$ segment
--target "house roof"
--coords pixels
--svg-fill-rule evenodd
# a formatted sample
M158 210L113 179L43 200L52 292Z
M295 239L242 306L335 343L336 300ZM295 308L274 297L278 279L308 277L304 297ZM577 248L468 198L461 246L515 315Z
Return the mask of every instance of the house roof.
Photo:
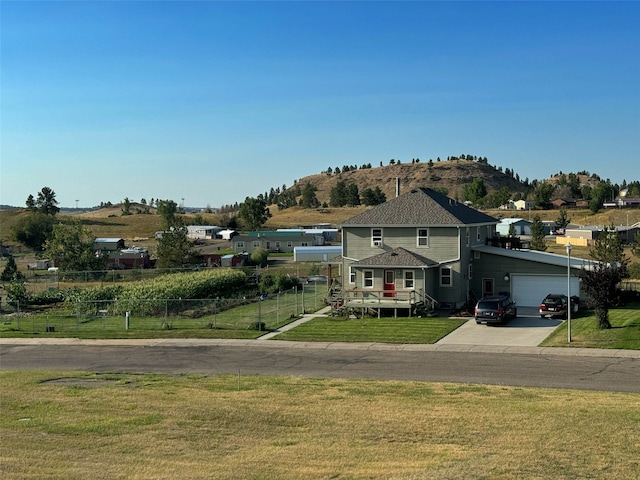
M439 263L430 259L407 250L399 246L398 248L378 254L353 263L352 266L382 266L405 267L430 267L439 265Z
M593 262L581 258L573 257L569 259L564 255L532 250L520 250L506 249L497 247L481 245L482 246L471 246L472 250L477 252L521 260L525 260L543 264L567 267L569 262L572 269L579 268L590 269Z
M482 224L497 224L498 220L463 204L429 188L415 188L410 191L351 218L343 222L342 226L360 225L365 226L395 226L404 225L427 226L452 226Z
M519 218L505 218L500 220L500 223L504 225L519 224L528 225L532 224L532 222L525 219Z

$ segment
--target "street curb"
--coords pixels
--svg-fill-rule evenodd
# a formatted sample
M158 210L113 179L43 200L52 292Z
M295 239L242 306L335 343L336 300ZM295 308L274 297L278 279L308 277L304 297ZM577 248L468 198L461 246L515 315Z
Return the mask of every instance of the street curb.
M476 353L510 354L529 355L551 355L573 357L640 358L640 350L601 349L577 347L536 347L522 346L434 344L397 344L375 343L325 342L303 342L274 340L270 341L231 339L111 339L91 340L72 338L0 338L0 346L38 346L42 345L130 347L134 346L145 347L250 347L288 349L356 350L371 351L391 351Z

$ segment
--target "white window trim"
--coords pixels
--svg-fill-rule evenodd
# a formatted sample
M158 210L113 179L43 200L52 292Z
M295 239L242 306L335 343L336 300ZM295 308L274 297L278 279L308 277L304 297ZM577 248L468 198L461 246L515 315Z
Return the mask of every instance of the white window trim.
M452 287L453 285L453 270L451 267L443 266L441 267L440 268L440 274L439 276L440 280L439 282L441 287ZM443 283L443 281L444 275L442 274L446 271L450 272L449 273L449 284L447 284Z
M429 248L430 240L430 229L428 228L417 228L416 233L416 246L419 248ZM420 233L421 229L426 231L426 236L421 236ZM426 239L426 244L424 245L420 244L420 239Z
M236 242L236 247L239 248L244 248L245 246L245 242L243 241L240 241Z
M404 270L403 273L403 288L408 289L413 289L415 286L415 272L412 270ZM411 274L411 278L410 279L411 285L409 286L407 285L408 277L407 279L407 274Z
M253 241L252 243L252 247L255 248L257 248L261 246L261 241Z
M374 274L373 270L364 270L363 273L363 288L368 288L372 289L374 286ZM367 274L370 274L371 285L366 285L367 281Z
M384 243L383 230L382 228L372 228L371 231L371 246L374 247L382 247ZM379 234L376 233L379 232Z
M355 284L356 282L356 272L353 266L349 266L349 283L351 284Z
M479 243L481 240L481 230L479 226L478 225L477 230L476 241Z

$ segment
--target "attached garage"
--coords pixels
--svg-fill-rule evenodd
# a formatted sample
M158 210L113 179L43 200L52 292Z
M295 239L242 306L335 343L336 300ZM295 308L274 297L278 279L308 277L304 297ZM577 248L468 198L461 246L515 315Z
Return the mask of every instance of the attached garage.
M541 302L547 294L554 293L567 294L567 275L547 275L515 274L512 275L512 282L511 289L512 295L518 306L539 306ZM571 276L571 295L578 295L580 286L578 277Z

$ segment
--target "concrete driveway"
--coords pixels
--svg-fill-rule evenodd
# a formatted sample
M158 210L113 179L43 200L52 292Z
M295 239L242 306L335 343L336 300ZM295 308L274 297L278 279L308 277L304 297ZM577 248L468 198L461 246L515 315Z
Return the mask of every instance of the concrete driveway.
M558 319L540 318L536 307L518 307L518 318L510 320L504 326L488 326L484 324L476 324L473 318L447 336L440 340L436 344L459 345L483 345L488 346L492 345L505 346L537 346L559 326L563 321Z

